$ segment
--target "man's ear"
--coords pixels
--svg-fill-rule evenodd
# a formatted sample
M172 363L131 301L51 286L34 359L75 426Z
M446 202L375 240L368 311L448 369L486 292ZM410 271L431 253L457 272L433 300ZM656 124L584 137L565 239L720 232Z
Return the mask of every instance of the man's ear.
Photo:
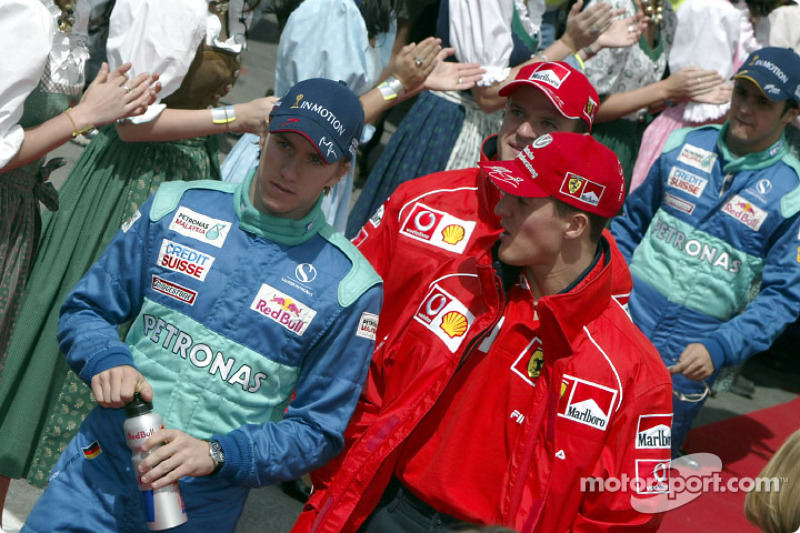
M336 169L334 173L331 177L326 184L327 187L333 187L350 169L352 165L351 161L347 160L345 163L339 162L336 165Z
M579 238L590 231L590 224L588 214L581 212L572 212L568 219L568 225L565 234L565 238L571 239L575 239Z
M786 110L781 118L784 123L788 125L794 121L800 114L800 108L794 107Z

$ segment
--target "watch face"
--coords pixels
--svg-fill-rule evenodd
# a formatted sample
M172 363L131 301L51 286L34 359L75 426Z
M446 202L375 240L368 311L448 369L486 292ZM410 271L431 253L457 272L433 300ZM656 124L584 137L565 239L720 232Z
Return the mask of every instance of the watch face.
M210 441L210 454L215 461L219 463L225 461L225 456L220 444L215 441Z

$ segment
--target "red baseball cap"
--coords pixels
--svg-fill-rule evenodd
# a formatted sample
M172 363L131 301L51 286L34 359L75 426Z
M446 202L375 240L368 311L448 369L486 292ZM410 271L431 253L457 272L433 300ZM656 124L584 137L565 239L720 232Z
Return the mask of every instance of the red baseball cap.
M498 188L509 194L522 197L537 198L553 197L586 212L593 213L606 218L611 218L619 212L625 197L625 182L622 167L614 152L588 135L566 132L555 132L538 138L520 152L514 159L507 161L492 161L478 164Z
M582 119L588 124L590 131L597 112L599 98L596 90L585 75L565 62L537 62L522 68L515 79L502 86L499 91L499 95L506 97L520 86L529 85L540 89L563 116L569 119Z

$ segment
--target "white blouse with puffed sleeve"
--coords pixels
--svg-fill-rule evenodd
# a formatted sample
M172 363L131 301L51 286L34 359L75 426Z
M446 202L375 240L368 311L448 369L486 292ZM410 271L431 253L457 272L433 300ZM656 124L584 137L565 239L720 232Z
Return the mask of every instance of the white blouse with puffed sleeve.
M58 91L71 88L70 94L78 95L84 84L84 69L88 54L86 44L90 4L85 1L76 1L73 15L75 19L70 33L58 31L56 21L63 13L51 0L3 0L0 4L0 48L4 53L0 65L0 168L4 167L17 154L24 140L24 132L19 123L23 113L25 100L39 84L46 70L49 74L45 90Z
M224 41L220 40L222 26L217 15L209 12L208 2L201 0L117 0L111 15L107 48L110 67L115 68L128 61L133 64L128 77L133 77L142 72L158 73L162 88L156 100L143 115L129 119L137 124L154 120L167 107L161 101L178 90L194 58L202 39L209 45L240 53L243 47L246 26L252 18L252 14L243 14L243 1L231 1L229 9L230 37Z

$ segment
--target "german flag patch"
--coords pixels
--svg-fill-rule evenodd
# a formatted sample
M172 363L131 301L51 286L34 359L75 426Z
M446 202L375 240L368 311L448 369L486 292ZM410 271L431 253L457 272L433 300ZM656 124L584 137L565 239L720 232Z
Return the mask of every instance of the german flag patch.
M102 451L100 446L98 442L94 440L89 446L81 448L86 459L93 459L97 457Z

